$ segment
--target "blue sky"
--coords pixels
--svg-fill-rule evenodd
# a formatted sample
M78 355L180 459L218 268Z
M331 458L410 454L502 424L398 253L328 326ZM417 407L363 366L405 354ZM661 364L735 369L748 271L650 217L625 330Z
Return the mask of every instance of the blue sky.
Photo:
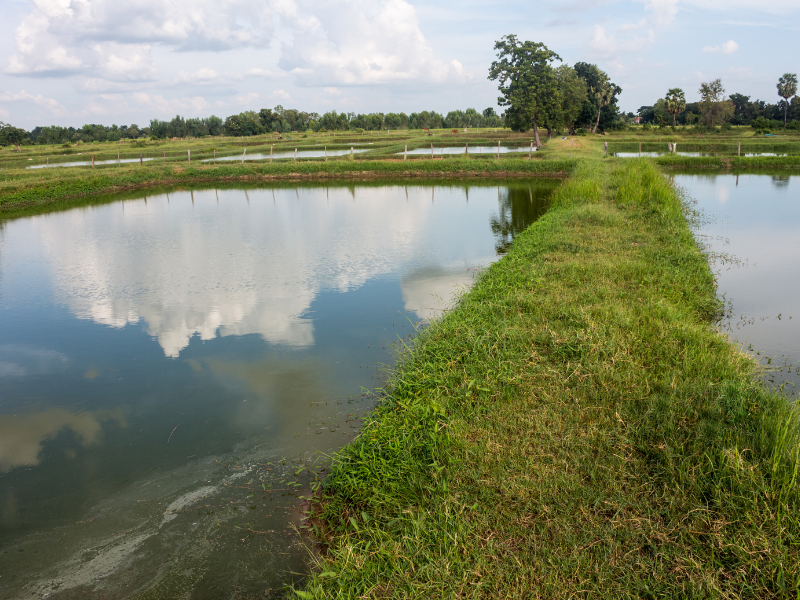
M508 33L544 43L570 64L581 61L598 63L623 90L620 105L627 112L652 103L672 87L683 87L690 102L696 99L700 82L720 77L726 89L775 103L777 78L785 72L800 73L800 55L789 42L800 33L800 0L773 0L764 4L740 0L643 0L511 1L495 4L465 0L435 0L424 3L408 0L119 0L0 0L0 119L24 128L52 124L79 126L86 122L147 125L150 118L168 119L177 114L188 117L229 114L279 105L313 111L377 112L466 109L496 107L496 85L486 79L495 40Z

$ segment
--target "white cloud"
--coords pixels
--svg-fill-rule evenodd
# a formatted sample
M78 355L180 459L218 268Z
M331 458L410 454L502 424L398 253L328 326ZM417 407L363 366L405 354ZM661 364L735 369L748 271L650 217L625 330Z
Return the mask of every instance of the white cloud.
M175 83L195 83L214 82L220 78L220 74L215 70L207 68L202 68L197 71L189 73L183 71L179 72L175 80Z
M309 0L298 0L296 13L288 12L283 17L295 33L293 44L283 44L280 67L294 74L301 85L320 86L365 85L421 81L436 83L462 83L470 78L457 60L446 62L435 57L432 49L422 33L415 8L404 0L336 0L326 3L313 3Z
M333 95L341 95L341 91L339 90L335 87L326 87L322 90L328 94Z
M638 0L644 4L646 11L652 13L649 19L652 24L657 27L663 27L671 25L675 18L679 10L679 0Z
M251 92L250 93L243 95L234 98L234 102L246 106L250 106L254 104L259 97L259 93Z
M280 89L273 92L270 97L276 100L289 101L293 101L289 93L282 89Z
M142 92L132 94L137 103L160 114L174 114L182 112L193 114L199 114L211 106L203 97L199 96L171 99L167 100L161 95L152 95Z
M715 53L720 52L724 54L731 54L735 53L738 49L738 45L734 40L729 40L729 41L717 46L705 46L702 50L702 52L707 53Z
M648 25L646 19L641 19L640 21L634 24L625 24L620 27L618 31L621 33L632 31L637 31L643 29Z
M66 109L55 99L45 97L40 94L34 95L22 90L16 94L9 92L0 95L0 102L9 102L28 101L32 102L36 105L46 109L55 115L61 115L66 113Z
M246 76L254 77L273 78L277 76L273 72L266 69L260 68L252 68L247 70L244 74Z
M637 37L617 43L616 37L607 35L604 27L595 23L593 30L593 35L589 45L596 55L609 59L614 58L614 62L619 63L616 59L617 55L622 52L631 53L639 53L644 49L648 42L645 38Z

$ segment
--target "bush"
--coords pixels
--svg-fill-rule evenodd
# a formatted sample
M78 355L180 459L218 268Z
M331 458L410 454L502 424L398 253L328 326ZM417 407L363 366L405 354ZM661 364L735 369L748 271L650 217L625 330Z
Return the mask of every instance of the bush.
M759 117L751 122L751 126L755 131L757 133L762 134L771 132L771 121L763 117Z
M653 128L652 127L649 123L644 123L642 127L642 130L645 131L649 131Z
M584 136L588 135L588 129L584 128L578 128L576 131L576 135L580 136Z

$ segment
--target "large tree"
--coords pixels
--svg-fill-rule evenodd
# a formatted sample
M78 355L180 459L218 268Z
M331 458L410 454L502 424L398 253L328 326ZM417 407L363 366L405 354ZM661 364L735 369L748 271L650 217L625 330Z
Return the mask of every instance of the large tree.
M16 146L17 151L20 152L20 144L29 136L27 131L2 122L0 122L0 146L11 145Z
M556 73L561 101L558 106L558 120L557 127L565 126L571 134L574 133L575 125L587 96L587 89L584 80L579 76L575 70L567 65L562 65L556 69Z
M676 124L677 115L683 112L686 107L686 103L684 91L679 88L673 88L668 91L665 99L666 105L666 109L673 117L673 128L675 128Z
M620 87L611 82L607 74L594 64L579 62L574 65L575 72L584 80L587 90L587 98L583 105L578 121L587 127L591 127L593 133L612 126L617 119L616 96L622 91Z
M781 77L780 77L777 85L778 93L785 100L784 107L784 127L786 127L787 121L789 103L789 99L796 95L798 84L797 74L786 73Z
M505 114L506 124L516 131L524 131L533 127L537 147L541 146L537 126L551 117L559 102L558 84L555 71L550 63L561 58L542 43L528 41L520 42L515 35L507 35L496 42L494 48L497 52L497 60L493 61L488 79L499 81L499 91L503 95L497 99L499 105L508 107Z
M734 111L733 103L729 100L725 100L725 90L719 78L710 82L702 82L699 91L701 98L699 105L703 120L705 125L711 127L715 127L717 123L723 123L732 116Z

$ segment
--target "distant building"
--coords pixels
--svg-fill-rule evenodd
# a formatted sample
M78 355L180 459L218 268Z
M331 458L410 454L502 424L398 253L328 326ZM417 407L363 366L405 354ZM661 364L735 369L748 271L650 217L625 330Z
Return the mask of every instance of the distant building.
M638 116L635 116L633 120L634 124L641 124L642 120L642 117Z

